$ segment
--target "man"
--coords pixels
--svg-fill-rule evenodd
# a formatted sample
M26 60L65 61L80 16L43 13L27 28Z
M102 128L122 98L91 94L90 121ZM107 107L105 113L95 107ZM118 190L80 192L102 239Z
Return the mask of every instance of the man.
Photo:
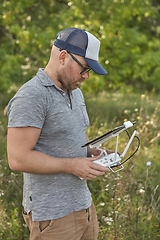
M95 160L99 158L100 151L94 149L80 147L88 141L86 131L89 121L82 93L78 87L85 79L89 78L89 71L92 70L98 74L108 74L98 62L98 58L100 43L98 39L88 32L77 28L68 28L58 33L51 51L50 59L45 69L40 69L35 77L23 85L10 102L9 102L7 110L9 120L8 127L8 136L7 140L9 165L12 170L24 172L24 178L23 201L24 211L23 213L26 223L30 229L30 240L88 240L97 239L98 235L98 223L95 208L91 198L91 194L87 186L86 180L91 180L110 170L93 162ZM95 157L91 157L92 153Z

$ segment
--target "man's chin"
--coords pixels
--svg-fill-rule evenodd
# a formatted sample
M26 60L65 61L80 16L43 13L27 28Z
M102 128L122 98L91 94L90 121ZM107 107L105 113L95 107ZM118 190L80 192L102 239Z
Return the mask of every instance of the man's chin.
M74 90L78 88L81 84L82 83L79 83L75 84L72 88L72 90Z

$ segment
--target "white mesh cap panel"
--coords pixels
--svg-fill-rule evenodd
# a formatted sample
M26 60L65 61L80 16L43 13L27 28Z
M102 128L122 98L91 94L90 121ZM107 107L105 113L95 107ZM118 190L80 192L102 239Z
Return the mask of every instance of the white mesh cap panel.
M86 32L88 36L88 45L86 50L86 54L85 57L93 60L98 61L99 54L100 42L97 38L90 33L86 31Z

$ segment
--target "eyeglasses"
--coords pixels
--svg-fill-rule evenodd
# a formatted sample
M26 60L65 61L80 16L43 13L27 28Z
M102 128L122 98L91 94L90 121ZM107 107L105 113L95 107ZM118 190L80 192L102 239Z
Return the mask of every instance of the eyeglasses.
M71 54L70 55L74 61L76 61L83 69L84 70L80 72L81 75L85 74L91 71L92 69L91 68L87 68L82 65L78 60L78 59L74 57L71 53L67 51L69 53L67 54Z

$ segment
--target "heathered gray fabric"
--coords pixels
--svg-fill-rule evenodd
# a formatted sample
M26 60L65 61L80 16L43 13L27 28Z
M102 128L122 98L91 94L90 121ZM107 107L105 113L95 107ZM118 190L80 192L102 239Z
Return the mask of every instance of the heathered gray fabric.
M86 143L85 134L89 121L82 93L79 88L71 92L72 109L71 107L68 95L54 84L43 71L44 70L40 68L36 76L25 84L19 90L9 103L7 109L8 119L9 117L8 127L26 127L28 126L40 128L41 132L40 136L34 149L54 157L67 157L71 158L87 156L87 149L80 147ZM34 221L42 221L60 218L72 212L88 208L91 204L92 201L90 192L87 186L86 180L81 180L77 177L71 174L43 175L24 173L23 204L25 211L28 213L32 211Z

